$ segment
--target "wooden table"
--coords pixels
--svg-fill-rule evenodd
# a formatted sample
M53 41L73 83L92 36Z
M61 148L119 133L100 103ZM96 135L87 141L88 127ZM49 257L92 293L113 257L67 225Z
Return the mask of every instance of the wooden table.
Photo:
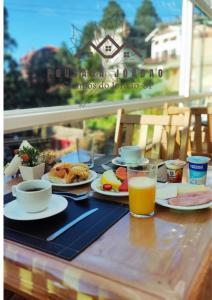
M190 212L175 211L156 205L156 214L153 218L145 219L135 219L128 214L113 226L95 242L73 260L69 262L5 239L5 287L30 299L72 299L83 300L124 299L141 300L163 299L178 300L183 299L196 300L209 300L211 295L211 287L210 283L211 275L210 261L211 219L211 210L207 209ZM5 193L9 192L12 186L17 180L6 183L5 188ZM208 178L212 187L212 167L209 167ZM82 189L89 189L89 185Z

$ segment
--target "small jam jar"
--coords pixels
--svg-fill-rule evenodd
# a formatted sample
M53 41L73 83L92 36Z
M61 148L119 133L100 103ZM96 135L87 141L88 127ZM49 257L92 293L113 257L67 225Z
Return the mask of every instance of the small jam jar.
M167 174L168 182L173 183L180 183L182 182L183 170L184 166L185 168L186 162L178 159L176 160L169 160L165 162L165 163L167 170Z

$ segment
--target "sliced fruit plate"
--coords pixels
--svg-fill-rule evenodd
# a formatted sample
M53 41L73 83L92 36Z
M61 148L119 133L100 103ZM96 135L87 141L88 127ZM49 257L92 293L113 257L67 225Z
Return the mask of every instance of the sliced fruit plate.
M128 194L128 190L127 173L126 168L122 167L119 167L115 172L112 170L108 170L103 173L101 177L97 179L92 182L91 187L94 191L105 195L116 196L127 196Z
M115 190L113 190L113 189L109 191L105 190L103 190L102 185L100 180L102 179L99 178L95 180L91 183L91 187L93 190L94 191L101 194L111 196L119 197L128 196L128 192L122 192Z

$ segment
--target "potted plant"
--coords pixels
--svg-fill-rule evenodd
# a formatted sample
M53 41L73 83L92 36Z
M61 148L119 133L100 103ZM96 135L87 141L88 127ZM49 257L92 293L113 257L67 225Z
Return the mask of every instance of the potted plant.
M58 163L56 152L52 150L46 150L40 153L40 160L45 163L45 173L49 172L50 169L54 166L57 161Z
M40 160L40 153L36 148L32 147L28 147L26 146L19 150L18 151L17 153L19 157L20 157L22 161L22 165L20 167L20 172L23 179L24 180L40 179L43 174L44 174L45 164L45 163Z

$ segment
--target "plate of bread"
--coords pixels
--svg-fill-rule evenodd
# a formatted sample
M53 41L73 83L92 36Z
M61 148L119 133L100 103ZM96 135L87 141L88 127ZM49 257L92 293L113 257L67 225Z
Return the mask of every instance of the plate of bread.
M47 180L52 183L53 186L67 187L76 186L88 183L92 181L97 177L97 173L91 170L90 171L88 167L86 164L78 163L59 163L55 165L54 165L52 169L47 173L42 176L42 180Z

